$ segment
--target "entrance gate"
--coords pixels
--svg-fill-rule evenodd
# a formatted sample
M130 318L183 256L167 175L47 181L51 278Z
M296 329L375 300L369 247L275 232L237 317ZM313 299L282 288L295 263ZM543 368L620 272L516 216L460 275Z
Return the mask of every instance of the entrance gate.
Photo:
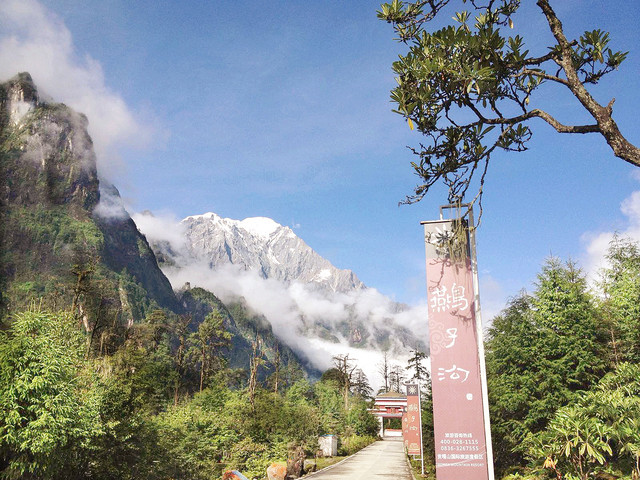
M402 436L402 429L384 429L384 418L402 418L407 406L407 396L397 392L386 392L375 397L374 409L370 412L379 419L380 427L380 431L379 433L381 437L388 436Z

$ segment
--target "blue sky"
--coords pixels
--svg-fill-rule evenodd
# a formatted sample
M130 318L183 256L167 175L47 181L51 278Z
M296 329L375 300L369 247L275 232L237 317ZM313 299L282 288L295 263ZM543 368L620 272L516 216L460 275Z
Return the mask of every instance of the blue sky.
M435 219L447 196L441 187L417 205L397 206L417 182L408 163L414 159L405 146L417 146L421 139L392 109L388 91L395 86L390 64L404 48L393 40L392 28L375 17L380 3L373 1L206 1L42 0L6 1L0 27L0 75L6 77L27 68L45 91L90 115L103 173L117 186L132 211L148 210L180 218L209 211L235 219L264 215L290 227L319 253L339 267L352 269L366 284L401 301L417 303L426 297L421 220ZM507 297L531 286L542 263L551 254L580 261L589 268L602 250L603 239L615 230L635 235L639 221L633 192L640 189L636 170L614 157L600 136L560 136L540 121L534 125L534 138L527 153L495 155L487 178L483 220L477 236L482 298L489 313L496 313ZM640 3L633 1L553 1L568 35L575 36L587 29L601 28L612 33L612 48L631 51L625 63L593 90L601 104L615 97L614 118L632 143L640 145L638 127L640 45L637 25ZM531 51L542 52L550 34L535 6L527 5L514 19L514 32L524 36ZM580 123L587 120L574 99L552 87L545 98L531 100L554 113L565 123Z

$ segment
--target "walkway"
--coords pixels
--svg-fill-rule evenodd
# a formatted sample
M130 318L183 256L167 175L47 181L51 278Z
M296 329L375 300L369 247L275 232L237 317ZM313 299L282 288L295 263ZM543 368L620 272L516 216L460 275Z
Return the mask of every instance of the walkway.
M311 480L327 480L331 479L352 480L389 479L398 480L412 480L412 476L403 451L403 443L401 438L390 438L374 443L340 463L306 477Z

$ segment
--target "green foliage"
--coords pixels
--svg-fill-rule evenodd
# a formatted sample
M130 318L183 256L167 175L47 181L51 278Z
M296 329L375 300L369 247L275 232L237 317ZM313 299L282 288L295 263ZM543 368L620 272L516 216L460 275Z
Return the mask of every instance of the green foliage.
M321 414L320 421L320 434L333 434L345 430L346 424L344 405L344 401L341 392L341 388L339 384L333 381L323 381L316 383L314 389Z
M565 477L584 480L600 473L618 474L629 475L636 479L640 474L640 372L640 366L626 363L620 365L615 371L605 376L592 391L582 393L575 402L558 410L546 430L528 436L526 443L528 456L540 467L551 469Z
M462 201L475 175L480 177L476 199L480 196L491 155L497 151L525 151L532 136L531 119L540 117L558 131L568 133L605 132L604 116L610 121L611 110L597 104L584 88L617 69L627 56L627 52L616 52L609 48L610 35L600 30L588 31L574 41L563 36L562 25L547 1L538 1L537 5L554 36L552 44L538 55L532 53L521 36L510 34L515 22L530 22L518 16L521 0L480 1L418 0L408 2L394 0L382 5L377 17L393 25L398 40L409 48L392 66L398 85L391 92L391 99L396 105L395 112L406 118L411 129L415 128L428 139L418 150L412 150L418 159L411 165L422 182L407 199L409 203L421 200L434 183L442 182L448 187L450 204ZM568 88L566 93L576 96L594 118L597 125L565 126L548 113L534 107L536 98L544 98L542 85L556 83ZM430 24L446 7L452 7L453 23L439 28L430 28ZM617 156L638 165L639 159L630 160L611 146Z
M606 370L605 353L605 336L598 326L599 318L593 299L588 292L584 276L570 263L563 265L555 259L549 259L539 275L537 289L532 297L524 294L513 300L500 316L496 317L490 329L486 346L489 395L497 472L504 472L508 467L523 464L522 442L528 433L544 430L557 409L574 401L580 391L588 390Z
M378 440L378 438L375 433L374 434L364 435L358 435L356 434L343 437L340 438L340 442L338 450L338 454L341 456L348 456L354 454L363 448Z
M58 254L67 246L71 245L74 249L82 248L94 253L98 252L102 247L104 240L102 234L96 225L88 219L80 220L72 217L64 207L46 207L41 205L34 208L18 207L11 216L18 219L18 225L29 238L30 243L41 243L53 245L53 252Z
M240 441L241 437L240 433L234 428L224 410L217 408L213 408L206 398L196 396L193 401L170 407L152 420L158 429L162 449L168 453L167 461L164 467L168 478L179 478L183 475L188 478L199 479L216 479L220 478L225 462L231 459L234 445Z
M379 424L377 418L370 414L367 410L369 406L368 403L360 399L354 399L348 412L347 415L346 421L350 428L356 435L364 437L376 437L379 430Z
M430 383L421 389L421 409L422 431L423 451L424 453L425 463L435 466L435 445L434 434L433 411L433 398Z
M222 368L225 363L222 353L230 347L232 335L226 330L224 322L224 317L216 310L206 316L204 320L198 326L197 331L192 334L190 339L193 346L189 352L192 358L199 364L200 374L200 386L199 390L202 391L207 380L213 372Z
M604 294L602 305L610 330L612 357L616 363L621 361L640 362L640 249L638 244L626 238L615 236L611 243L606 257L610 266L601 272L601 281L600 286Z
M285 395L288 400L294 403L301 404L309 404L312 399L314 394L314 390L312 386L307 379L301 379L294 383L287 391Z
M357 368L354 372L353 377L351 384L351 391L353 394L358 396L362 399L368 399L372 398L373 394L373 390L370 385L368 380L362 369Z
M69 315L59 314L55 315L35 310L13 315L11 326L7 332L0 331L0 452L4 468L1 473L4 478L18 478L30 474L43 478L70 478L82 471L87 454L96 438L102 433L96 400L91 393L85 390L81 376L83 341Z
M567 478L577 478L581 480L585 480L594 473L594 469L605 464L605 456L613 454L608 443L613 430L596 418L585 415L583 410L571 405L559 410L546 430L529 441L529 455L539 455L546 459L546 466L558 472L558 466L564 471ZM563 460L562 465L558 465L553 457L559 457Z
M408 360L406 370L412 375L410 379L421 381L425 381L429 379L429 375L428 370L422 365L426 362L427 356L425 353L418 350L412 350L412 356Z
M318 435L328 429L342 437L341 450L350 454L375 440L377 421L367 412L367 403L359 396L352 397L349 411L345 411L341 389L332 382L321 382L313 386L306 380L297 381L284 395L257 386L252 405L245 390L232 390L227 386L226 369L218 370L207 379L207 387L199 393L176 402L173 393L181 372L176 361L175 329L181 318L155 309L140 323L135 323L128 331L126 341L112 355L86 359L86 339L75 319L65 314L56 315L32 311L14 316L11 326L0 334L0 474L5 478L81 479L159 479L182 478L210 480L218 479L224 470L238 469L250 477L263 477L267 466L276 461L286 461L291 451L300 446L309 455L316 455ZM213 313L208 318L209 326L193 333L209 341L216 331L226 338L220 316Z

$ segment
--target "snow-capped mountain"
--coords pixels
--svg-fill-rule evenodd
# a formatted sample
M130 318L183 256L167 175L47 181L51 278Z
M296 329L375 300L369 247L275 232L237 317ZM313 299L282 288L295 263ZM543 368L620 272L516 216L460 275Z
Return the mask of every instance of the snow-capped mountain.
M201 215L190 216L181 221L187 243L187 249L192 257L207 261L212 268L229 263L242 266L246 269L258 271L263 278L275 279L288 284L295 282L313 285L322 290L343 293L364 288L363 284L352 271L338 269L312 249L288 227L279 224L270 218L260 217L248 218L241 221L221 217L212 212Z
M268 218L260 217L237 220L223 218L214 213L190 216L177 223L174 219L163 220L148 212L134 215L135 222L148 239L164 272L176 289L198 286L211 291L224 301L245 303L249 310L264 316L272 325L274 333L294 350L307 356L320 369L328 368L327 360L333 355L354 349L362 356L364 350L377 352L388 351L403 355L410 349L425 351L426 311L423 306L411 307L397 303L374 289L366 287L352 271L338 269L312 249L290 229Z

